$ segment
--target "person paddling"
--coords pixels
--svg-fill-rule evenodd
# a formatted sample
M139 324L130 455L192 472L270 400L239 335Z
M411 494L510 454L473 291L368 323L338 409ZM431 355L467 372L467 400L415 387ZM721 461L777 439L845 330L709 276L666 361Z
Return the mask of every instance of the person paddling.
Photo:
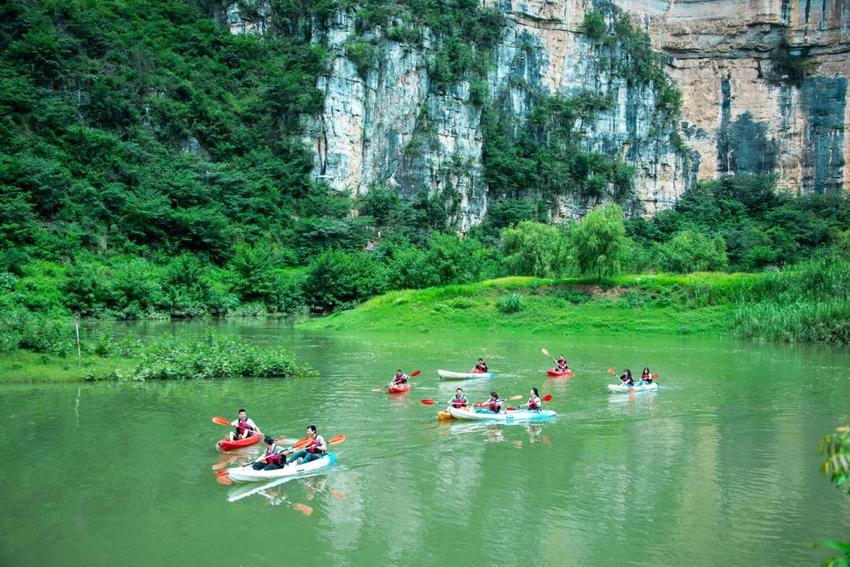
M468 399L463 392L462 388L458 387L456 390L455 395L449 400L448 405L457 409L468 407L469 403Z
M535 387L531 387L530 397L526 405L529 411L537 411L539 412L542 408L542 401L538 393L538 389Z
M489 410L494 413L500 413L502 409L502 405L498 395L495 391L490 392L490 397L486 405Z
M231 431L228 436L229 441L245 439L255 434L263 434L252 419L248 418L247 413L245 409L240 409L238 413L239 417L230 424L236 428L235 431Z
M488 367L486 363L483 358L479 358L472 372L473 373L488 373Z
M305 447L289 456L286 461L287 464L294 462L298 464L304 464L320 458L327 452L327 446L325 440L322 436L317 434L317 430L316 426L311 424L306 428L307 437L309 441Z
M569 370L569 366L564 356L562 355L555 361L555 366L554 370L560 372L565 372Z
M410 378L407 374L403 373L401 369L398 369L390 385L392 386L396 386L404 384L407 384Z
M649 368L645 367L643 370L641 378L642 383L648 385L652 383L653 379Z
M634 380L631 373L630 369L625 369L623 374L620 377L621 382L625 385L632 387L634 386Z
M274 438L270 436L266 436L264 440L266 447L264 454L251 466L255 470L276 470L284 467L286 463L285 449L275 443Z

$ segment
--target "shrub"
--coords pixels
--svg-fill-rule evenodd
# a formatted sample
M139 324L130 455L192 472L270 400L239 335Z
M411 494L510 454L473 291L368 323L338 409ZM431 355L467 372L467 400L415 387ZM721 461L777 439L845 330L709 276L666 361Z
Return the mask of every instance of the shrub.
M569 250L569 241L567 235L559 228L530 221L519 222L514 228L503 229L501 233L501 249L509 275L524 275L548 278L562 277L568 270L570 265Z
M617 205L612 204L604 207L596 208L587 215L584 220L575 227L572 233L571 238L579 271L584 274L595 274L600 280L603 275L616 273L619 269L621 255L626 241L623 220L623 210Z
M661 249L662 265L664 269L673 272L687 273L697 271L713 271L725 269L728 265L723 238L719 236L712 239L699 232L686 230L678 233L667 243Z
M502 296L499 300L497 306L499 311L504 314L512 314L520 311L524 308L522 296L516 293L510 293Z
M133 378L138 380L165 379L205 379L247 377L280 378L308 376L315 376L319 374L309 368L297 365L292 355L285 350L278 347L270 347L262 348L251 345L243 339L224 337L211 333L199 339L191 340L181 337L162 340L156 343L142 353L142 360L133 373Z
M582 32L586 34L591 40L599 40L603 38L607 32L608 27L603 13L599 11L591 10L586 12L580 28Z
M332 249L321 254L308 266L303 286L305 300L311 309L318 312L328 312L335 309L349 307L367 298L382 292L386 289L386 269L370 255L360 252L345 252Z

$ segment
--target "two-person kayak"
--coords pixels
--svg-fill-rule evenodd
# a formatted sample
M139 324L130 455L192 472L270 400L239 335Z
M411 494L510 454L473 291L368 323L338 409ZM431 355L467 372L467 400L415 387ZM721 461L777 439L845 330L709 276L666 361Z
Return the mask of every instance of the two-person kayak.
M454 418L459 419L477 421L493 421L510 423L520 421L536 421L548 419L556 416L557 412L550 410L511 410L501 413L495 413L491 411L483 409L470 409L449 407L446 411Z
M616 393L626 393L631 391L638 392L654 391L658 389L658 384L654 382L647 384L635 384L633 387L626 384L609 384L607 387L609 391Z
M228 469L227 473L230 479L237 482L249 482L292 477L293 478L310 474L332 466L336 460L336 455L332 453L328 453L319 458L304 464L291 464L279 469L271 470L256 470L250 465Z
M436 371L438 375L442 380L465 380L469 379L492 378L495 374L491 372L456 372L440 369Z

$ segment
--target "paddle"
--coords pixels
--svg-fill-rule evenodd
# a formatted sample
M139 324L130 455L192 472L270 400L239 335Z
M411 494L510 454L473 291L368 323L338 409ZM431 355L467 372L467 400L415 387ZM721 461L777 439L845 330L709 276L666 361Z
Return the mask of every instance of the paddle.
M415 371L408 376L412 378L418 376L421 374L421 370L417 370ZM383 388L376 388L371 391L375 392L383 392L384 388L391 386L393 384L392 382Z
M542 401L547 402L551 401L554 397L550 394L545 394L541 399ZM519 407L528 407L527 403ZM505 408L509 410L512 408Z
M231 423L227 419L219 416L214 416L211 420L212 422L221 425L230 427Z
M521 395L515 395L513 396L512 396L506 400L497 400L501 402L508 401L514 401L522 399L524 397ZM473 404L476 407L483 407L489 404L489 401L481 402Z

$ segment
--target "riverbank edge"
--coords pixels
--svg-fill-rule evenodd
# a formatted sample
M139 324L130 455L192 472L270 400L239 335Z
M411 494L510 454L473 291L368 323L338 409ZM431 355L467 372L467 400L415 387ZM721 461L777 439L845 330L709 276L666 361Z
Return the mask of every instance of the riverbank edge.
M730 333L741 293L761 282L762 274L710 272L681 275L627 275L597 280L572 278L555 280L529 277L510 277L469 284L390 292L367 301L351 310L343 311L297 324L298 329L338 331L355 327L362 331L379 332L413 331L426 333L456 329L517 330L534 333L591 334L723 335Z

